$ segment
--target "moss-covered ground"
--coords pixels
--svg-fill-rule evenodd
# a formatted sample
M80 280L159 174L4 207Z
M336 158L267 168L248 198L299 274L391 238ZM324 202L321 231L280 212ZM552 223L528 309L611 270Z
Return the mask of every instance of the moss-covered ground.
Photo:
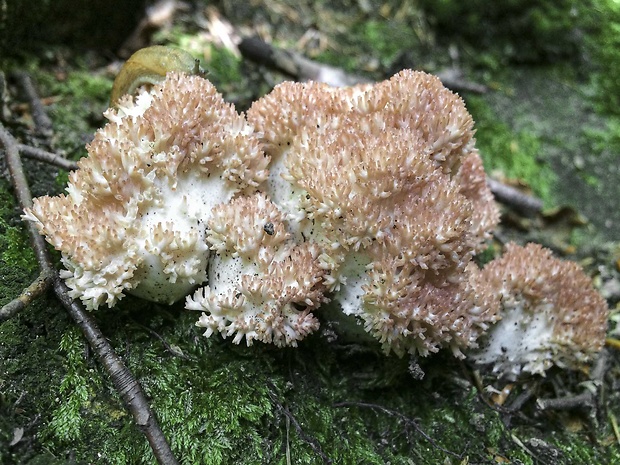
M178 458L185 464L567 464L620 464L620 445L615 423L620 413L619 360L613 352L596 418L581 412L540 412L532 399L516 411L488 404L486 386L505 387L502 383L443 353L420 361L383 356L376 348L347 343L326 329L290 349L236 346L220 337L204 338L194 323L198 316L178 306L166 307L128 297L114 309L100 310L95 316L102 330L143 387ZM528 2L508 1L513 20L476 0L468 9L462 2L272 2L241 8L226 0L217 5L221 14L238 24L264 27L280 45L294 47L314 58L378 79L403 66L437 71L457 63L467 77L492 89L484 95L463 94L477 124L477 140L488 170L527 185L551 207L571 205L591 220L583 233L567 234L592 251L591 238L618 241L620 124L600 93L620 89L608 72L620 66L620 52L604 45L614 24L594 29L578 2ZM153 463L151 451L79 332L54 297L44 296L17 316L0 325L0 464ZM20 67L32 72L55 125L51 146L75 160L85 153L83 146L102 123L112 78L106 67L106 54L48 45L4 64L6 71ZM182 46L200 57L217 87L241 109L283 77L248 63L207 41L186 11L172 29L159 31L155 40ZM0 305L15 297L38 273L8 181L0 179ZM580 392L588 374L556 371L543 380L529 380L511 387L506 406L529 389L535 396L548 397ZM28 161L27 170L35 195L61 192L67 173ZM610 246L584 259L589 271L613 276L618 250ZM30 121L15 96L13 131L29 143ZM296 39L313 27L328 41L299 47ZM593 2L595 16L614 2Z

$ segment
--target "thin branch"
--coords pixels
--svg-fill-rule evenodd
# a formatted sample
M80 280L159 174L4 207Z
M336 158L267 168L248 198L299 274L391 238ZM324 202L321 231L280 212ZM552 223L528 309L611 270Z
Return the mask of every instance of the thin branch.
M14 73L14 77L25 94L31 108L32 117L34 122L37 133L47 138L48 138L52 135L53 125L51 120L48 116L33 84L30 75L22 70L18 72Z
M590 377L590 382L585 383L585 390L580 394L572 396L567 396L559 398L545 399L538 399L536 403L539 409L544 410L582 410L591 411L595 406L607 367L609 354L607 350L603 348L592 370Z
M179 461L175 458L139 383L117 355L111 345L101 332L90 315L79 302L75 301L69 297L67 285L57 274L54 281L54 289L58 298L80 328L100 362L106 369L123 401L133 417L135 422L146 437L158 462L163 465L177 465Z
M541 410L589 410L594 407L594 396L592 392L586 391L578 395L547 399L538 399L536 403Z
M134 321L134 324L143 329L160 340L160 341L164 346L166 350L176 357L191 361L195 361L193 358L186 355L178 348L174 347L165 340L162 336L152 329L144 325L138 323Z
M33 223L26 222L33 246L42 272L50 275L53 279L53 287L57 297L80 328L100 362L104 365L123 401L133 417L135 422L146 437L158 462L165 465L174 465L178 464L138 382L123 363L107 340L100 331L91 317L80 303L70 298L68 294L68 289L54 268L48 254L45 242ZM0 143L3 145L11 179L15 188L16 195L20 208L32 207L32 197L23 170L16 142L4 127L0 124Z
M18 148L21 154L29 158L48 163L69 171L78 169L77 163L62 157L54 153L35 147L24 144L18 144Z
M29 223L27 225L36 253L41 270L38 278L15 299L3 306L0 310L0 322L5 321L16 315L34 300L38 296L44 293L51 286L53 275L53 270L48 259L44 241L33 224ZM32 201L19 156L18 145L14 139L2 125L0 125L0 142L4 148L6 161L15 189L19 204L25 206L32 206Z
M425 432L421 428L416 421L398 412L392 410L380 405L371 403L358 402L344 401L345 402L340 402L333 405L335 407L355 407L368 408L379 411L388 415L396 417L404 421L408 425L412 426L418 433L434 447L448 455L461 459L462 459L462 454L458 454L446 449L439 445Z
M52 284L53 277L50 273L41 272L34 282L22 292L19 296L3 306L0 310L0 323L1 323L13 317L29 305L39 296L46 292Z
M32 206L32 199L23 169L19 154L18 145L16 141L4 127L0 123L0 142L5 150L5 157L11 180L15 189L15 194L19 204L22 209L27 208ZM35 253L42 273L53 273L54 269L49 258L44 238L39 233L33 222L26 222L26 226L28 230Z
M526 386L523 391L511 403L505 407L506 412L510 413L514 413L520 411L524 404L534 397L534 387Z
M362 83L370 83L371 81L364 77L348 74L340 69L310 60L297 53L275 47L257 37L250 37L240 40L239 50L244 57L256 62L278 70L298 80L303 81L309 80L326 83L332 86L338 87L349 86Z

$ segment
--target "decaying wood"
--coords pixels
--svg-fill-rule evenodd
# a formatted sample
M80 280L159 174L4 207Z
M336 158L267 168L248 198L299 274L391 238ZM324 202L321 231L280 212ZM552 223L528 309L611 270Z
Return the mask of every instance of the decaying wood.
M335 87L343 87L373 82L365 77L353 74L347 73L342 69L311 60L298 53L276 47L257 37L247 37L242 39L238 46L239 50L244 57L252 61L277 70L299 81L310 81L322 82ZM456 91L466 91L474 93L484 93L488 90L486 86L463 79L458 68L452 67L435 73L447 88Z
M297 53L275 47L257 37L243 38L238 46L242 55L250 60L278 70L299 81L306 81L310 80L325 83L337 87L341 87L364 83L371 83L369 79L359 76L349 74L340 69L310 60Z

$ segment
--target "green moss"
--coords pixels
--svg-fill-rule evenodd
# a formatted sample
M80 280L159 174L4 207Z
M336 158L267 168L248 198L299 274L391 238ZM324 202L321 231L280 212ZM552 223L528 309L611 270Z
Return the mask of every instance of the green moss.
M474 54L490 52L504 63L511 61L526 62L545 62L561 59L579 60L582 46L583 30L594 27L600 19L598 6L602 3L596 0L583 1L573 0L508 0L501 2L489 2L485 0L472 0L464 2L456 0L421 0L420 4L429 20L437 30L438 40L443 43L450 43L456 41Z
M546 206L553 204L552 193L557 179L550 166L538 159L541 143L538 137L532 133L525 130L513 132L506 123L502 122L488 104L481 97L468 97L467 106L475 121L476 135L476 142L484 161L486 172L491 173L495 170L500 171L506 177L522 181L531 187L535 194L542 199Z
M52 103L47 108L47 113L52 120L55 133L63 136L53 139L54 150L66 152L69 158L78 159L86 153L84 146L90 141L95 131L105 123L103 112L108 108L109 98L113 82L112 78L81 69L90 66L86 61L78 59L72 68L60 80L56 74L42 71L38 63L29 64L31 71L37 83L39 94L43 97L52 97Z
M595 59L594 73L590 73L597 87L597 100L599 109L610 114L620 115L620 4L613 0L601 0L598 5L605 20L600 22L601 27L598 33L588 36L588 48Z
M419 41L412 26L406 22L393 20L388 21L382 18L361 21L354 26L351 32L357 43L363 50L367 50L372 56L380 60L382 67L389 66L397 56L405 49L413 48Z
M13 227L8 225L4 220L0 219L0 251L0 260L6 265L23 269L29 272L31 272L37 269L36 257L22 228Z
M8 189L8 183L4 180L0 180L0 266L11 267L18 268L29 274L37 269L37 265L36 258L32 250L26 233L22 226L18 221L18 217L14 199L11 193ZM17 226L12 225L14 222Z
M51 414L51 420L47 427L48 433L54 436L54 441L64 444L69 444L82 438L84 419L80 413L89 406L90 399L94 397L94 392L101 387L100 383L93 383L94 378L89 375L84 358L85 352L85 342L76 329L72 328L63 334L60 341L60 353L65 357L64 364L66 372L60 384L58 392L58 406Z
M57 175L55 179L55 185L57 189L58 192L64 192L67 186L69 179L69 171L59 170Z
M484 405L476 391L457 376L458 364L448 353L419 361L427 376L421 381L410 378L408 362L363 348L333 344L317 336L305 341L299 348L282 350L260 345L250 347L236 346L217 337L205 339L194 325L197 314L176 308L162 307L127 297L117 309L100 311L96 315L103 331L141 383L174 450L184 464L286 464L289 456L292 464L322 464L321 453L335 463L406 464L460 463L466 455L472 463L492 463L499 459L535 463L511 437L540 437L549 442L574 443L572 434L560 431L510 431L503 425L501 414ZM44 445L34 445L37 456L72 457L79 462L99 462L103 456L109 464L146 464L155 463L145 438L140 434L83 340L62 312L51 318L49 312L28 312L0 326L0 357L7 357L0 392L12 403L22 390L28 390L29 403L23 405L30 416L41 415L37 432ZM584 441L580 455L594 461L582 463L604 463L605 453ZM39 327L48 320L47 337L29 335L28 322L36 321ZM45 361L45 370L34 369Z
M63 450L49 451L39 442L43 434L42 426L51 420L50 412L58 406L65 398L56 400L64 370L62 357L58 352L61 335L67 330L69 322L62 308L53 300L40 298L18 315L0 325L0 397L5 401L0 403L0 418L4 424L0 429L4 434L0 435L0 463L47 463L51 464L66 463ZM22 440L11 447L8 442L15 428L22 428L24 433ZM0 269L0 274L4 280L8 277L20 277L16 273L8 274L6 269Z
M445 377L455 368L453 358L444 355L434 360L424 360L423 369L430 375L423 381L413 381L409 375L406 360L389 358L366 349L361 352L339 351L320 338L312 338L297 349L280 350L258 345L249 348L235 346L218 338L204 339L193 325L197 315L145 303L131 299L118 309L97 313L102 328L141 383L177 456L186 464L286 464L289 455L293 464L321 464L321 453L336 463L409 464L459 463L444 450L490 461L490 448L507 457L519 456L497 414L480 402L474 390L468 390ZM57 340L60 367L52 396L42 397L40 408L51 413L44 416L40 433L47 450L57 457L72 455L79 461L94 462L104 456L110 464L154 462L144 437L137 430L115 394L105 387L109 382L93 359L85 355L85 343L76 331L64 329ZM432 444L422 434L422 430L432 438Z
M593 448L591 442L585 434L572 434L570 442L567 442L563 436L556 433L551 435L549 442L554 448L560 451L559 458L556 463L564 465L581 464L601 464L606 463L608 464L619 463L620 457L620 450L616 447L612 447L606 448L602 447L598 448ZM613 432L609 431L610 437Z
M582 130L594 155L598 156L602 156L606 153L612 153L615 157L620 158L620 116L612 116L607 117L605 126L603 129L597 128L591 128L587 127Z

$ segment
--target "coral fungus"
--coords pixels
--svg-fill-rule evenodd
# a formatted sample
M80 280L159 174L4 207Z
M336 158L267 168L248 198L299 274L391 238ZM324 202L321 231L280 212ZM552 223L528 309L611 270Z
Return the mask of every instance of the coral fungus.
M469 355L479 363L492 364L495 371L514 378L522 371L541 374L553 364L573 368L588 360L602 348L607 327L607 306L605 300L594 289L591 280L576 263L555 259L549 251L536 244L529 244L524 248L510 242L503 255L487 264L482 271L482 278L497 290L501 298L501 319L482 340L480 349Z
M226 103L207 80L177 74L169 77L164 85L140 94L136 99L125 97L119 101L117 110L109 109L105 115L111 121L98 132L88 148L89 156L79 160L79 170L71 173L66 195L38 198L25 218L35 221L49 242L62 253L66 270L62 272L73 298L80 298L88 308L95 309L103 303L113 306L125 291L149 299L169 303L177 301L206 279L208 252L205 221L215 205L229 201L235 193L254 189L266 179L268 162L250 125Z
M560 264L541 248L528 246L525 257L511 245L506 256L480 270L474 261L499 219L473 138L473 122L462 100L444 87L437 78L421 72L403 71L386 82L338 90L318 83L283 83L253 105L246 116L238 114L203 77L171 73L161 85L119 101L118 108L105 113L110 122L100 130L70 180L66 195L39 198L25 216L36 223L49 242L62 252L66 280L72 294L93 310L103 303L113 306L125 291L154 301L174 302L187 295L186 308L203 312L197 324L205 329L205 335L220 333L236 342L257 340L282 346L295 344L319 326L315 313L326 301L335 300L345 314L378 340L386 352L428 355L446 346L458 357L503 317L475 357L482 363L494 363L497 369L513 374L516 366L540 374L557 353L566 365L570 349L581 362L599 348L607 309L577 266ZM518 317L525 316L534 336L544 335L544 340L512 344L514 359L503 355L503 331ZM546 359L535 362L523 353L527 349ZM563 290L570 286L580 286L572 295ZM597 339L590 342L589 327Z

